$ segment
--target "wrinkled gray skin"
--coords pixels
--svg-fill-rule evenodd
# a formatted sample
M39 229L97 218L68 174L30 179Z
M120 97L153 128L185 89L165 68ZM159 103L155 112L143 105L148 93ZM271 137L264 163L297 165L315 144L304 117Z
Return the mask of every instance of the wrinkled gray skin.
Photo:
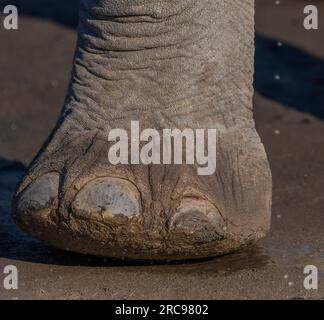
M28 173L19 186L14 202L14 218L18 225L30 235L62 249L101 256L136 259L177 259L210 257L230 252L254 242L265 235L270 225L271 191L271 175L264 148L256 131L252 111L252 88L254 41L254 4L252 0L82 0L78 42L71 83L63 110L55 130L31 165ZM212 176L198 176L195 165L128 165L110 165L107 158L108 143L107 131L112 128L130 129L130 120L139 120L141 128L180 128L218 128L217 171Z

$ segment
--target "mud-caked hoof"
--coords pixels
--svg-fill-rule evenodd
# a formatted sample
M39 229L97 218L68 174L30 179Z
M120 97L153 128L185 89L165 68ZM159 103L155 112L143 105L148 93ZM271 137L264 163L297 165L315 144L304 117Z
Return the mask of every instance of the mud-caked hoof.
M45 220L55 208L57 205L58 200L59 180L59 174L55 172L50 172L38 178L34 181L22 191L17 200L15 216L16 220L21 223L28 225L34 221L41 220Z
M122 179L110 177L106 177L102 178L98 178L87 183L77 194L72 204L72 211L73 215L79 218L101 221L108 220L112 218L121 219L130 219L138 215L139 215L141 209L140 204L140 197L137 188L129 181Z

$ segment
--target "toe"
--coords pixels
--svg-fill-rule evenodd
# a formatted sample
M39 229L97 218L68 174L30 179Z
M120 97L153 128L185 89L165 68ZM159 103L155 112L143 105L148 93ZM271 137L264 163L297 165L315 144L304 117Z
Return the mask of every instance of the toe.
M20 220L27 222L27 220L35 215L42 215L49 214L52 209L57 201L58 197L59 183L59 173L52 172L44 175L40 177L31 183L19 196L17 202L16 210L16 214Z
M182 229L188 231L197 231L203 229L214 229L220 233L224 226L224 221L221 215L216 207L206 200L193 198L184 198L181 202L175 214L172 218L170 222L170 229Z
M74 215L80 218L84 218L102 221L102 220L119 217L123 219L127 218L128 219L132 218L140 213L140 197L137 188L129 181L122 179L110 177L106 177L102 178L99 178L89 182L80 190L72 204L72 211Z

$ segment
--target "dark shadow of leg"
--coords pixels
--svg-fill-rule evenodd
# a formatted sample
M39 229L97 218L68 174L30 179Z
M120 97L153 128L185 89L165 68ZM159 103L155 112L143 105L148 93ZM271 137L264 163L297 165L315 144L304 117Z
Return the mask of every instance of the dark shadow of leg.
M54 21L61 24L74 28L76 28L78 23L78 18L79 0L0 0L0 6L1 10L6 5L15 5L18 9L20 15L31 16Z
M257 35L256 40L255 75L254 86L256 90L266 97L276 101L285 106L292 107L300 111L309 113L324 120L324 61L285 43L280 47L277 41L263 37Z

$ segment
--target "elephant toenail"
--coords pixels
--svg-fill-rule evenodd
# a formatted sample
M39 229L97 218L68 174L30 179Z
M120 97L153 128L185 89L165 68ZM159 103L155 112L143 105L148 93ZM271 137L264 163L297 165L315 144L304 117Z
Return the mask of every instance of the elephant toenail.
M51 208L54 204L58 197L59 183L59 174L55 172L50 172L38 178L29 185L20 195L18 199L17 206L17 210L18 214L31 214L43 209L47 209Z
M75 216L82 218L85 218L97 220L101 220L107 218L117 217L117 216L130 218L140 214L140 197L137 188L130 182L126 180L117 178L107 177L105 178L99 178L89 182L80 190L72 204L72 210Z
M191 232L201 229L209 228L207 229L213 228L217 230L220 230L224 228L224 221L221 215L216 207L206 200L193 198L184 198L182 201L175 214L171 219L170 224L170 229L184 229Z

